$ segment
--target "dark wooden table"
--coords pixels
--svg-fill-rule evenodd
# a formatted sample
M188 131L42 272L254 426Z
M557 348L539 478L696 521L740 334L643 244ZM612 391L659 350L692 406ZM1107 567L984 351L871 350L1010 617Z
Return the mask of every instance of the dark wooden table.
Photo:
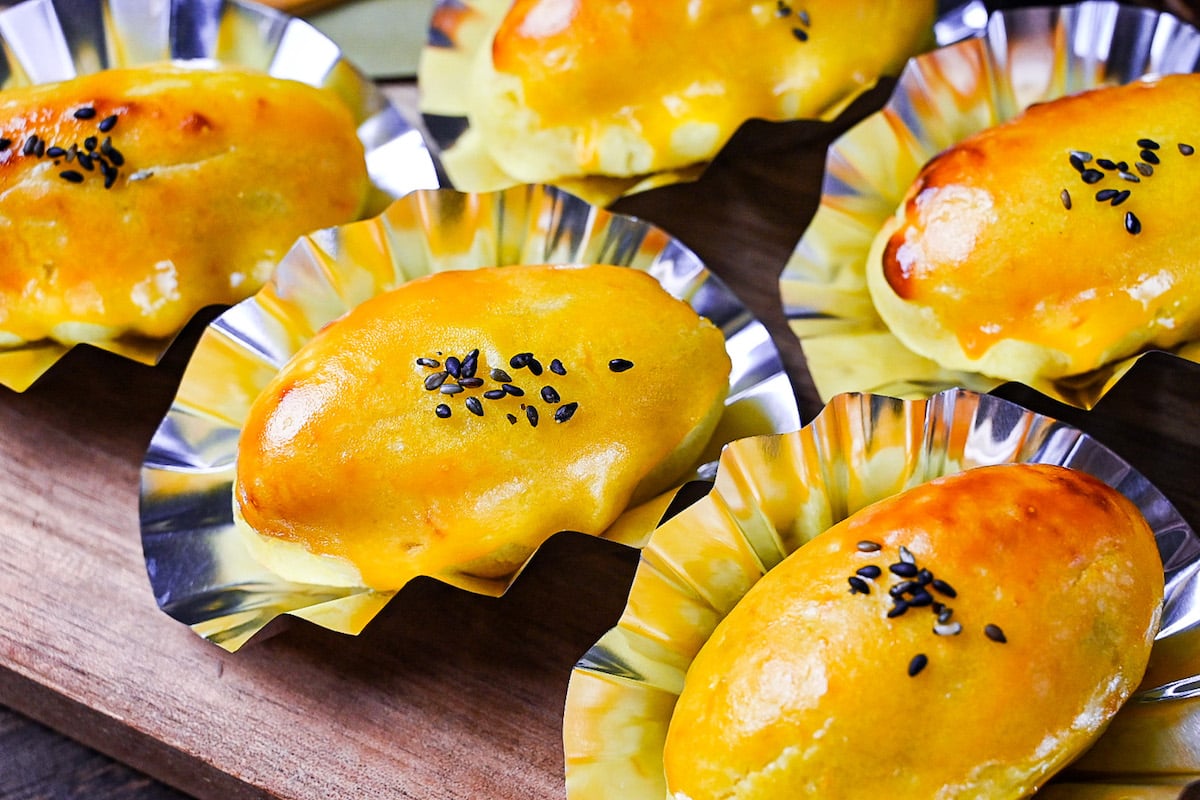
M801 349L783 319L778 296L778 275L816 207L826 144L887 99L888 84L863 97L834 123L794 123L782 127L750 123L698 183L667 188L621 200L614 209L657 223L694 249L764 322L777 340L806 421L818 411L821 404L806 379ZM88 800L171 799L187 796L97 751L75 743L73 737L95 742L98 738L57 719L48 719L61 730L53 730L15 711L0 706L0 799L13 800L40 798L84 798ZM62 366L72 372L70 380L51 377L23 396L0 392L0 405L18 409L2 418L7 426L24 419L43 425L89 413L96 400L119 398L126 423L118 434L121 456L133 472L172 395L200 326L192 326L162 364L154 368L117 364L101 354L78 351ZM636 553L606 551L596 558L616 594L611 606L584 610L571 644L579 653L613 622L623 601L619 591L632 578ZM1108 430L1115 448L1122 439L1136 465L1153 474L1145 440ZM1158 483L1174 500L1187 494L1186 475L1161 475ZM554 548L531 567L534 573L555 574L561 548ZM536 592L519 593L512 605L534 607L546 599ZM430 589L419 596L433 608L454 598ZM139 385L136 397L123 390L131 380ZM400 86L398 97L411 98L411 87ZM1185 512L1200 517L1193 498Z

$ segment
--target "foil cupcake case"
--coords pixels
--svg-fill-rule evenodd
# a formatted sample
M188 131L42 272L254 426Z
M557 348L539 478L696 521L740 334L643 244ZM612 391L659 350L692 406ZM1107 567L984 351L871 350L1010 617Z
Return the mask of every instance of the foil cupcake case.
M1121 491L1139 507L1156 534L1165 569L1166 597L1162 626L1151 660L1150 676L1165 677L1163 684L1140 692L1118 716L1092 757L1079 765L1092 773L1071 779L1080 785L1121 776L1130 784L1169 783L1177 787L1200 776L1200 751L1191 732L1200 719L1200 688L1187 671L1196 665L1171 648L1174 641L1188 641L1200 626L1200 540L1164 495L1119 456L1076 428L995 396L955 388L924 399L905 400L879 395L850 393L836 396L812 422L795 432L737 440L724 450L712 492L659 527L644 548L621 621L586 653L573 670L565 706L564 743L568 797L572 800L598 800L619 795L630 800L658 800L667 795L661 755L667 728L689 664L716 626L760 577L814 536L868 504L938 477L978 466L1008 463L1050 463L1086 471ZM1116 761L1103 756L1109 737L1123 737L1117 744L1126 750ZM1083 789L1061 797L1104 797L1094 789Z
M633 218L612 214L553 187L524 186L493 193L469 194L448 189L415 191L395 201L377 218L314 233L296 243L264 290L220 315L204 332L185 371L177 396L153 438L142 467L141 528L146 565L159 607L203 636L233 651L280 613L292 613L338 631L357 632L394 595L357 588L336 589L289 583L271 575L251 558L233 525L232 490L241 422L261 388L320 327L369 297L430 272L524 263L607 263L647 271L669 291L722 329L733 365L724 414L693 478L711 478L721 443L753 434L794 429L800 424L796 400L768 331L691 251L661 230ZM670 493L626 513L602 537L640 547L675 494ZM496 580L487 592L500 595L517 576L520 568Z
M110 68L168 61L242 66L332 90L354 111L374 192L367 214L377 213L392 199L416 188L433 188L439 185L433 161L415 122L389 103L376 86L344 58L337 45L304 21L260 5L239 0L201 0L167 3L148 0L29 0L0 11L0 83L6 88L60 81ZM22 392L71 348L54 342L37 342L0 351L0 384ZM88 343L148 365L157 363L171 342L167 340L116 339Z
M907 349L887 329L873 307L866 285L865 264L874 236L892 214L924 162L966 137L1013 117L1031 104L1101 86L1129 83L1147 76L1196 71L1200 63L1200 31L1169 14L1112 2L1085 2L1070 6L1024 8L993 13L980 35L909 60L887 104L833 142L827 154L820 206L781 273L780 290L789 325L800 340L812 380L823 400L850 390L923 397L954 386L988 391L1000 382L982 375L947 370ZM1038 391L1081 407L1090 408L1133 362L1131 358L1088 375L1035 386ZM1179 354L1194 360L1196 346L1185 346Z

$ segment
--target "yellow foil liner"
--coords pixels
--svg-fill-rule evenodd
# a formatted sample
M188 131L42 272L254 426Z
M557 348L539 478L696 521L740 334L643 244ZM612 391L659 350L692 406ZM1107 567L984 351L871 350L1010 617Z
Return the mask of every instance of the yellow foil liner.
M681 486L691 479L711 479L722 444L741 437L798 427L799 414L794 393L767 330L690 250L661 230L645 222L604 211L551 186L522 186L491 193L464 193L449 189L416 191L396 200L378 217L304 236L281 262L268 286L215 319L200 337L168 414L157 429L143 462L140 513L144 556L156 600L164 611L224 648L235 651L279 614L291 614L344 633L358 633L395 593L287 582L253 559L232 519L232 490L240 429L254 399L283 364L323 326L365 300L418 277L445 270L542 263L602 263L642 270L721 329L732 364L726 406L705 454L673 490L625 512L601 537L631 546L642 547ZM441 579L478 594L501 595L519 575L524 563L506 574L487 578L462 574Z
M337 45L306 22L262 6L237 0L214 4L192 0L154 5L113 0L81 0L57 8L51 0L26 0L0 11L0 75L6 88L59 81L112 68L175 60L240 66L324 88L338 95L353 112L365 150L373 189L365 214L376 214L395 197L414 189L438 186L433 160L416 129L355 66L346 61ZM73 347L64 343L45 341L0 350L0 385L23 392ZM90 341L84 343L148 365L157 363L174 339L125 338ZM259 287L247 285L246 296Z
M1061 7L1025 8L993 13L983 35L910 59L885 107L862 121L832 144L827 155L821 202L812 221L783 269L779 288L790 326L801 342L810 374L822 400L850 390L910 397L926 396L954 385L986 392L1001 382L980 374L947 370L906 348L887 328L874 309L866 286L865 265L874 236L896 209L919 170L933 156L968 136L1012 118L1031 104L1105 85L1128 83L1148 75L1195 71L1200 64L1200 32L1171 15L1111 2L1087 2ZM1041 393L1082 408L1090 408L1133 364L1132 358L1088 374L1032 386ZM1180 348L1178 355L1194 360L1200 355L1200 344Z
M662 756L667 728L691 661L715 628L760 577L807 541L864 506L939 476L987 464L1042 461L1084 470L1119 489L1137 503L1155 531L1166 566L1167 595L1163 632L1152 657L1151 675L1174 677L1179 699L1161 700L1154 690L1141 691L1116 718L1105 737L1079 763L1078 771L1047 793L1047 797L1148 800L1179 797L1180 787L1200 776L1200 679L1189 675L1200 666L1194 641L1200 622L1197 595L1200 541L1165 498L1111 451L1077 429L993 396L957 389L915 401L868 394L840 394L807 426L795 432L739 440L725 447L712 492L662 525L644 548L623 616L575 666L567 692L563 731L567 792L569 800L660 800L667 795Z
M470 127L468 89L471 81L472 65L483 48L490 48L494 32L512 5L512 0L437 0L431 20L430 38L419 59L418 80L421 90L420 105L452 183L458 188L473 191L496 190L519 184L519 180L507 174L487 153L478 131ZM554 184L598 205L606 206L623 196L664 186L698 179L707 167L706 162L680 169L627 178L597 176L557 179ZM833 120L856 99L876 85L876 79L861 75L862 82L813 117L825 121ZM959 33L962 29L946 26L945 31Z

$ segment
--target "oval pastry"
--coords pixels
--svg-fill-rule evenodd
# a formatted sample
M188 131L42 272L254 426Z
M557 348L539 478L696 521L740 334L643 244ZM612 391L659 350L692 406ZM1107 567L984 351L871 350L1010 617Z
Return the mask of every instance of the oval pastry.
M599 535L629 505L663 491L694 465L723 411L730 367L722 333L645 273L628 267L531 265L435 273L363 302L307 343L256 399L242 430L237 459L234 512L261 561L284 576L303 582L397 589L419 574L454 582L511 574L547 537L564 529Z
M4 90L0 100L0 249L9 255L0 282L0 347L51 339L67 344L128 336L163 337L176 333L202 306L237 302L257 290L298 235L353 220L361 213L370 184L352 113L332 92L242 69L160 64L98 72L63 82Z
M780 0L659 0L655 2L615 3L604 0L515 0L475 64L467 100L470 133L501 172L525 183L588 175L634 176L680 168L712 159L741 124L749 119L783 120L820 117L874 84L881 75L896 72L907 58L931 42L936 3L875 0L813 0L803 3ZM886 35L863 41L863 31L886 31ZM453 153L446 162L453 172Z
M1153 533L1132 503L1111 487L1081 472L1050 465L1020 464L977 468L940 478L866 507L818 536L766 573L724 619L693 661L670 723L663 760L672 800L779 800L783 798L933 800L969 797L1008 800L1027 796L1093 741L1142 679L1158 624L1165 580Z
M922 169L897 213L877 236L867 264L867 280L874 305L887 326L907 347L945 367L1028 383L1084 373L1148 348L1171 348L1200 335L1200 245L1192 232L1200 183L1200 74L1186 74L1091 91L1034 106L1013 120L984 131L943 152Z

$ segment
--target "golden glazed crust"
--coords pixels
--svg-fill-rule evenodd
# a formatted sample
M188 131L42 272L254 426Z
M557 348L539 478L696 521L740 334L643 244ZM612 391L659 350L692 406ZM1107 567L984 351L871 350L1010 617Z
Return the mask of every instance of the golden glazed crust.
M161 337L173 334L202 306L233 303L257 291L276 262L302 233L352 220L360 214L370 185L351 113L332 92L250 71L227 68L202 69L162 64L135 68L107 70L59 83L7 90L0 94L0 135L11 144L0 153L0 247L8 256L0 281L0 345L12 346L48 338L67 343L112 339L124 335Z
M311 340L258 397L243 427L237 460L236 513L254 533L250 540L270 567L315 582L361 584L383 590L399 588L416 575L494 577L516 569L549 536L564 529L599 535L631 502L658 494L694 464L722 413L730 368L722 332L640 270L613 266L515 266L436 273L364 302ZM445 376L450 355L463 360L477 349L472 375ZM469 388L456 395L441 392L455 383ZM534 362L521 366L522 353L532 353ZM323 568L304 555L325 556Z
M1191 155L1200 144L1200 75L1188 74L1091 91L1032 107L1021 116L969 138L933 159L920 173L895 216L876 239L866 269L872 300L889 329L909 348L945 366L1028 383L1084 373L1147 348L1168 348L1196 338L1200 330L1200 249L1194 234L1194 210L1200 199L1200 156Z
M677 800L780 800L784 798L928 800L974 797L1002 800L1026 796L1091 743L1140 681L1158 625L1164 576L1153 534L1131 502L1087 474L1045 464L979 467L920 486L861 510L806 544L761 579L718 627L692 664L670 725L664 758L668 785ZM889 567L904 560L900 547L942 584L927 584L932 600L952 609L941 636L935 606L913 606L896 616L889 588L903 581ZM856 572L871 565L882 570L878 578ZM912 675L917 655L927 658L924 668ZM876 542L879 552L861 550L859 542ZM852 577L870 593L851 590Z
M662 0L616 4L607 0L516 0L477 62L468 103L472 133L503 172L522 181L537 182L582 175L632 176L675 169L711 159L743 122L752 118L779 120L818 117L874 84L880 75L897 72L907 58L930 44L936 3L827 0L790 4L767 0ZM866 40L864 32L887 32Z

